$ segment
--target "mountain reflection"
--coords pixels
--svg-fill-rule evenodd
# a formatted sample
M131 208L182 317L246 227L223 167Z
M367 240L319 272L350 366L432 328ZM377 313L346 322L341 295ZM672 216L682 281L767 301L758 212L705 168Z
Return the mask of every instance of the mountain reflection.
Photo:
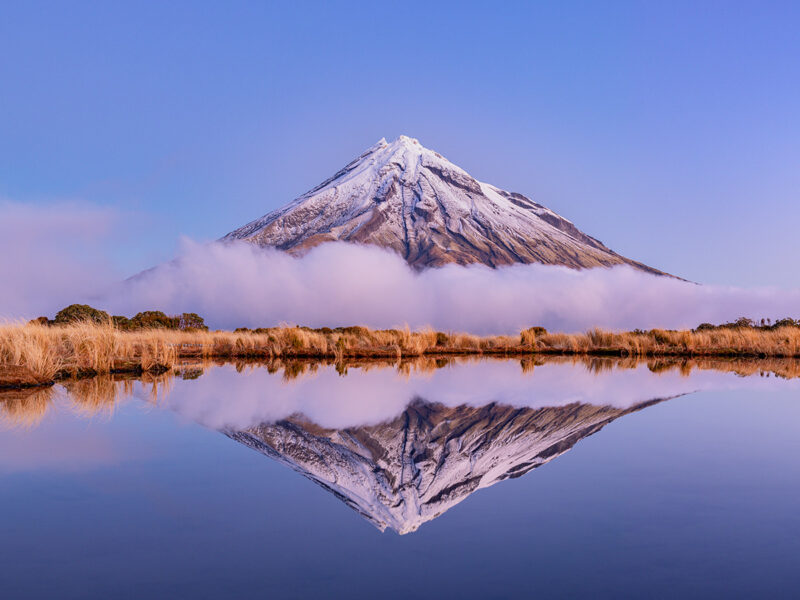
M291 361L220 363L187 363L172 373L137 378L121 375L64 381L55 387L0 393L0 426L29 430L61 410L86 418L112 418L117 404L133 397L153 407L164 408L225 435L292 468L329 491L380 529L408 533L437 517L478 490L524 474L556 458L615 419L666 399L700 390L771 387L798 384L788 380L800 376L800 361L788 359L754 360L626 360L578 357L568 358L481 359L453 358L426 358L392 363L371 361L330 362Z
M480 407L460 406L456 407L416 400L394 419L375 425L341 429L326 429L299 417L227 433L232 438L294 469L329 491L383 531L388 527L402 534L414 531L423 523L439 516L477 490L522 475L568 451L580 440L594 433L618 417L657 402L645 402L628 409L580 404L536 409L505 406L492 403Z

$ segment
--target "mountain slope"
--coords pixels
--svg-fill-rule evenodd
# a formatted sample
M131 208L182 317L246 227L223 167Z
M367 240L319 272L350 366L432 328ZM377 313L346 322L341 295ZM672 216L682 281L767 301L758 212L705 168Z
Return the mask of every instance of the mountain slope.
M300 417L254 427L247 430L226 432L228 436L294 469L329 491L383 531L388 527L402 534L414 531L422 524L439 516L477 490L510 478L518 477L566 452L582 439L596 432L616 418L654 404L660 400L645 402L628 409L580 404L538 409L513 407L494 404L478 407L462 406L453 408L418 400L395 419L381 424L336 430L322 428Z
M517 263L539 263L581 268L626 264L655 275L662 272L617 254L554 212L520 194L508 192L477 180L439 154L423 147L417 140L402 136L390 144L383 139L330 178L289 204L226 235L222 240L241 240L298 254L324 242L339 240L374 245L394 250L415 268L435 267L451 263L462 264L482 263L493 267Z

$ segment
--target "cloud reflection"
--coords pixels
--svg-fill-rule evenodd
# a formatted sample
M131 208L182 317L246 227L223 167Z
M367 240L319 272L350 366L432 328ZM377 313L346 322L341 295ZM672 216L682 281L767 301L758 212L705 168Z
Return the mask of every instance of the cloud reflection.
M168 407L187 418L214 429L242 429L299 415L323 427L340 428L376 424L396 417L413 401L418 399L450 407L463 406L475 407L493 403L517 407L535 408L585 404L626 409L654 398L667 398L702 390L748 388L763 389L800 383L771 377L742 377L731 371L713 369L681 371L678 367L660 371L654 363L637 362L628 365L607 361L607 368L592 368L592 362L551 361L525 370L517 360L456 361L438 369L402 371L393 366L349 368L343 377L332 364L317 366L313 371L288 381L281 374L257 367L240 373L231 365L210 368L199 380L177 382L165 401Z

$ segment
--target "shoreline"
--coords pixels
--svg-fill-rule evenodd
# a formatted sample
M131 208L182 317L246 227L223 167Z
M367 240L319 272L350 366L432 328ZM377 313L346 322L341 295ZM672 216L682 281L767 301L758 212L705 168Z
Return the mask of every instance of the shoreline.
M418 357L445 359L460 357L579 357L698 359L709 358L742 359L800 359L800 326L769 328L721 326L703 330L610 332L597 329L578 334L550 333L540 328L527 329L515 336L481 336L425 330L373 330L361 327L311 329L300 327L278 327L259 330L219 331L152 329L125 331L108 324L80 323L50 326L33 323L0 325L0 389L8 390L50 386L58 381L107 374L162 374L174 368L181 360L301 360L342 362L354 359L398 361Z

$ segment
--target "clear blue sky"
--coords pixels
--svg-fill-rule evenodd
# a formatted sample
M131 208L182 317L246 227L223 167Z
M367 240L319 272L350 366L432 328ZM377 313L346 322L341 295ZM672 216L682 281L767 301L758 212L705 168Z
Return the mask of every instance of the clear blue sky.
M800 215L800 3L687 2L361 3L284 2L280 3L5 2L0 9L0 197L26 205L78 200L125 212L137 234L116 251L126 270L134 271L172 256L179 235L212 240L305 192L379 138L408 133L481 179L530 196L562 214L619 252L698 282L799 286Z

